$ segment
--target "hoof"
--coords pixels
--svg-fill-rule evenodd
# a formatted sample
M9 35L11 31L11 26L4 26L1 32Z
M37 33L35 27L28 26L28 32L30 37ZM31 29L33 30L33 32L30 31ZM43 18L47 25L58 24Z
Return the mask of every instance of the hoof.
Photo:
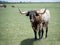
M47 36L44 37L47 38Z
M37 40L37 38L34 39Z
M39 39L42 39L42 37L39 37Z

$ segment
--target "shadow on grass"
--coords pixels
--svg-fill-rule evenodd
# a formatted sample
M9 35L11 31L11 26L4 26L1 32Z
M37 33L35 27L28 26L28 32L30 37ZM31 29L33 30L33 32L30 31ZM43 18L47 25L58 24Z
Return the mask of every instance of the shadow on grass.
M31 39L26 39L22 41L20 45L33 45L33 43L37 40Z

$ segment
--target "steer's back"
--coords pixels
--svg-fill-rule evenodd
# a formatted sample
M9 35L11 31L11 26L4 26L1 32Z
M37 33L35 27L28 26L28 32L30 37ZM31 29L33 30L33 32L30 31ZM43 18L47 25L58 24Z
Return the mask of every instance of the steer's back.
M44 14L39 14L42 15L42 20L45 22L49 22L50 18L50 12L47 8ZM46 9L41 9L40 11L41 13Z

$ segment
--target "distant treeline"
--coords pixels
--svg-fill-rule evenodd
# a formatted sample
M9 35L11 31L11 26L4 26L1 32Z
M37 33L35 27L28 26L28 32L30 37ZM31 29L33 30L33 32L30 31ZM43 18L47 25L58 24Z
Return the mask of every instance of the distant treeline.
M0 4L21 4L19 3L23 4L27 4L30 3L34 4L45 3L54 3L52 2L10 2L4 1L0 1ZM60 3L60 2L53 2L56 3Z

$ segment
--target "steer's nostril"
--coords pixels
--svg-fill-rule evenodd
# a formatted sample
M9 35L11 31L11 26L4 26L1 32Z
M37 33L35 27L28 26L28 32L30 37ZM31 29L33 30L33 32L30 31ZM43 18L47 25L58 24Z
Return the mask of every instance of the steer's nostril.
M30 22L34 22L33 18L32 20L31 18Z

